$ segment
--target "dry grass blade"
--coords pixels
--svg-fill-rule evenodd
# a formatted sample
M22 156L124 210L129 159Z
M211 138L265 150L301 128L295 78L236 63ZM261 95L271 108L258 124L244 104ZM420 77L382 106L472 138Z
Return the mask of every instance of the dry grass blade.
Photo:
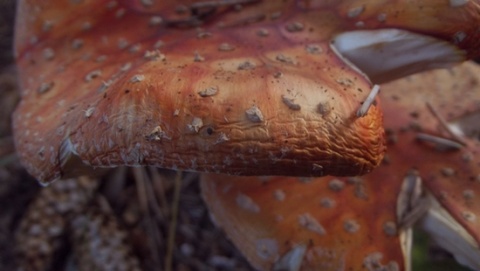
M177 224L179 204L180 198L182 171L177 171L176 178L175 176L174 196L172 204L172 214L171 221L168 234L167 253L165 260L165 271L171 271L172 269L173 256L173 252L175 244L175 235Z
M162 212L162 216L165 217L169 214L168 213L165 209L168 205L167 196L166 198L167 191L166 193L167 189L165 186L165 177L161 175L158 169L158 168L153 167L149 167L149 171L151 178L152 184L153 190L154 188L154 193L158 199Z
M165 220L164 212L163 214L162 210L159 205L159 201L158 200L155 192L153 189L153 182L151 177L146 183L145 181L146 194L148 202L154 217L158 223L163 223L161 222ZM149 171L152 172L153 170ZM146 169L145 172L146 174Z
M461 144L461 145L466 146L465 140L459 135L452 130L448 123L445 119L431 103L427 101L426 105L429 110L435 117L439 122L444 130L456 141Z
M146 183L150 181L147 176L145 168L133 168L133 172L135 181L137 186L137 192L139 200L140 208L143 213L145 226L149 237L149 247L151 252L153 264L156 266L160 266L161 260L157 252L160 251L160 245L162 240L158 225L155 221L151 216L148 201L148 194L147 190Z

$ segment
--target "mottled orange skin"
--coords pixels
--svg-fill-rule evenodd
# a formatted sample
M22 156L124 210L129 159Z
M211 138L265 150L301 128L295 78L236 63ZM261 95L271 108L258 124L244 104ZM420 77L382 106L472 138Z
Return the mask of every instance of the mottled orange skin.
M399 234L387 235L383 228L386 223L396 223L396 200L401 183L384 179L383 172L375 171L371 175L377 179L368 178L368 180L356 178L355 183L333 177L313 178L306 182L300 178L284 177L261 178L257 177L238 177L223 175L206 174L202 176L202 191L214 221L219 225L255 268L259 270L271 270L274 263L296 246L307 245L307 250L300 270L322 270L326 271L343 270L363 270L364 259L374 253L382 253L381 264L385 265L392 261L396 263L400 270L404 270L405 263ZM299 215L309 214L321 224L326 232L322 235L307 229L299 223ZM261 209L258 213L240 207L236 200L239 194L249 196ZM278 253L270 253L271 257L266 257L261 245L264 240L274 240L278 247ZM359 228L354 232L346 232L343 224L350 220L358 224ZM334 191L328 186L333 179L346 185L339 191ZM322 200L331 199L335 204L329 208L322 206ZM282 201L275 197L276 191L282 191L285 197Z
M480 246L480 163L480 144L477 139L465 138L466 146L459 150L441 151L433 145L416 139L418 132L449 138L437 119L426 106L427 101L449 122L480 109L480 67L472 63L468 63L451 70L438 70L412 76L384 85L382 89L381 101L384 108L385 126L388 131L388 148L384 162L370 173L358 179L366 197L359 197L355 192L355 185L347 184L341 192L334 192L328 187L332 177L316 178L305 184L295 178L285 177L272 178L236 177L209 174L202 177L203 196L216 223L222 228L256 268L269 271L275 259L266 260L259 257L255 246L259 239L271 238L279 242L279 255L283 255L299 244L307 244L309 249L320 246L338 256L328 260L320 257L313 260L305 260L301 270L316 270L327 261L332 267L321 270L338 270L337 266L345 266L345 270L364 270L362 264L365 256L375 251L383 254L382 264L391 261L399 263L400 270L404 270L404 257L400 248L398 236L386 236L383 227L385 221L394 221L398 226L397 213L397 202L403 180L414 171L422 180L424 193L431 193L440 203L474 238ZM327 234L322 236L300 227L297 217L306 211L325 227ZM256 213L240 208L236 200L239 194L248 195L259 207L262 212ZM354 235L344 231L342 223L347 219L355 219L361 227ZM330 209L320 207L320 198L331 198L338 204ZM285 192L285 200L275 200L274 193L277 189ZM465 211L476 217L471 221L465 217ZM453 169L453 175L445 174L445 169ZM473 196L466 196L465 191L473 192ZM348 178L338 178L344 182L348 184ZM279 222L278 215L285 218Z
M21 158L28 171L44 183L61 177L72 169L63 167L72 152L85 163L97 167L111 167L121 165L152 165L168 168L247 175L355 175L368 172L379 163L384 151L382 116L377 106L373 106L364 118L356 118L355 114L371 88L369 80L338 58L328 46L328 36L307 34L315 27L303 19L304 11L271 18L273 11L296 9L292 2L271 2L245 8L242 12L219 13L200 30L190 27L149 26L151 16L140 7L120 3L114 8L105 7L109 1L85 1L80 4L67 4L54 1L36 2L23 1L20 6L16 45L23 98L14 116L16 144ZM163 6L152 8L152 14L160 15L168 22L181 19L171 15L176 4ZM160 40L164 43L159 50L166 58L153 61L144 57L145 51L153 51L155 43ZM239 22L259 12L268 16L259 22L236 26ZM256 122L249 119L245 112L254 106L258 107L264 119ZM298 32L288 32L285 25L300 20L306 28ZM209 87L218 87L218 94L202 98L198 92ZM293 111L281 98L291 99L302 109ZM84 44L78 50L71 47L75 39L81 39ZM42 83L53 83L52 87L43 93L39 93ZM45 32L41 28L45 21L53 22L52 29ZM154 141L151 135L156 128L165 133ZM53 58L44 57L45 48L51 48L55 53ZM101 69L101 74L90 80L85 79L88 74ZM190 127L196 119L202 119L202 125L195 130ZM252 69L238 69L246 61L256 66ZM134 75L145 76L142 82L130 82ZM318 112L318 105L328 103L327 112ZM32 46L27 42L34 34L39 40ZM235 48L226 51L218 48L225 43ZM123 49L117 43L127 39L129 46ZM131 44L140 46L138 52L129 52ZM200 62L194 62L195 52L205 59ZM132 66L127 72L120 70L127 62ZM34 4L41 6L39 14L34 13ZM269 31L267 36L258 35L258 30ZM109 86L102 89L102 82L109 82ZM208 33L207 37L199 38L199 33ZM317 51L306 52L312 45ZM85 30L85 22L92 24Z
M157 1L151 6L142 5L140 1L92 1L40 1L26 0L19 3L15 45L23 98L14 116L15 141L21 160L29 172L44 183L64 176L72 169L63 167L72 154L85 163L98 167L110 167L120 165L152 165L168 168L247 175L355 175L367 173L380 163L384 149L380 110L374 105L365 117L358 119L354 115L372 87L368 79L333 53L328 45L338 33L359 29L399 28L426 34L449 41L465 51L467 57L478 55L478 32L470 33L478 19L478 1L470 1L461 7L451 7L447 1L395 1L259 1L248 4L236 12L233 7L203 8L198 10L199 18L193 18L187 7L200 1L179 1ZM195 118L201 118L204 127L213 127L215 133L192 132L187 129ZM265 117L262 122L254 123L246 117L245 111L256 105ZM142 57L146 51L152 51L160 39L163 45L157 47L166 58L154 61ZM196 92L213 86L219 88L219 94L206 98L200 98ZM158 127L165 132L163 140L152 141L145 139ZM332 109L327 116L318 113L317 106L328 100ZM301 110L292 110L281 101L283 95L301 106ZM248 61L256 65L253 70L240 70L238 66ZM140 83L128 82L135 75L146 76ZM102 71L94 78L84 79L94 71ZM200 62L194 62L195 53L204 59ZM121 66L131 63L130 69L121 71ZM109 87L102 87L102 81L108 82Z

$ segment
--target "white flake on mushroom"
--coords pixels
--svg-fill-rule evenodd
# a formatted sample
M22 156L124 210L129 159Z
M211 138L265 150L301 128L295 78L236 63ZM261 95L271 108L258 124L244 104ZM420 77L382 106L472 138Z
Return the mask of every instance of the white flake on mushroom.
M195 117L194 117L191 123L187 125L188 129L193 132L198 133L200 128L203 127L203 120L201 118Z
M241 208L247 211L254 213L258 213L260 212L260 208L258 204L254 202L254 200L248 196L242 193L239 193L236 198L236 204Z
M361 5L363 6L361 6L354 8L350 9L347 14L347 17L350 18L355 18L359 16L365 9L365 6Z
M352 219L347 219L349 220L344 221L343 226L344 230L349 233L355 233L360 229L360 225L356 221Z
M129 46L129 42L124 38L120 38L117 43L118 48L120 49L124 49Z
M95 107L91 107L86 110L84 115L86 118L90 118L93 114L95 110Z
M149 24L151 26L157 26L161 24L162 24L163 20L164 19L160 16L157 15L150 17Z
M226 52L235 50L235 47L232 45L228 43L222 43L218 46L218 50L221 51L222 51Z
M97 70L92 71L85 76L85 80L86 82L90 82L94 79L98 77L102 74L101 70L97 69Z
M149 51L147 50L144 54L144 58L148 60L155 61L162 61L166 59L165 55L163 54L158 50Z
M145 80L145 75L141 74L137 74L133 76L132 76L130 80L131 83L134 83L143 82L141 81Z
M294 98L290 98L284 95L282 95L281 98L282 98L282 102L286 105L287 105L288 108L292 110L297 111L301 110L301 106L297 103L295 103L295 99Z
M325 197L320 200L320 206L322 206L324 208L331 208L335 207L336 203L336 201L328 197Z
M227 135L223 132L221 132L216 140L214 144L219 144L230 140Z
M201 55L200 55L198 51L195 51L194 54L194 62L201 62L205 61L205 57L204 57Z
M393 236L397 235L398 231L396 223L392 221L388 221L384 223L383 227L384 233L388 236Z
M55 53L53 49L49 47L43 50L43 58L46 60L51 60L55 57Z
M247 60L248 61L245 61L238 65L237 69L240 70L251 70L255 69L256 66L255 63L252 62Z
M466 221L473 222L476 220L476 216L473 212L467 211L462 211L462 216Z
M338 179L333 179L329 181L328 186L331 190L337 192L341 191L345 187L345 183L342 181Z
M286 195L284 191L280 189L276 189L273 194L274 198L278 201L284 201L286 197Z
M212 86L207 88L206 88L197 92L201 97L208 97L216 95L218 91L218 87L214 86Z
M42 82L39 87L37 91L38 91L38 93L42 94L47 92L53 88L54 84L53 80L52 82Z
M264 260L277 260L279 256L279 247L278 242L274 239L267 238L263 238L256 241L256 244L255 244L257 255Z
M257 123L265 121L262 113L259 108L255 105L256 106L253 106L247 110L245 112L246 116L249 121Z
M312 215L308 213L305 213L298 216L298 223L303 227L311 231L320 235L325 235L326 231L319 221L316 220Z

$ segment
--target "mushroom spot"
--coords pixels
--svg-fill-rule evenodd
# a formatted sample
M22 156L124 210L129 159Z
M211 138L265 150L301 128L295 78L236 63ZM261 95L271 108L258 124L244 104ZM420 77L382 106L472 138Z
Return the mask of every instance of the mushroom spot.
M166 60L166 56L163 54L158 50L154 50L152 51L146 51L144 54L144 58L148 60L155 61L162 61Z
M475 192L473 190L469 189L465 190L463 192L463 197L467 200L472 200L475 196Z
M151 18L150 16L149 25L151 26L155 26L160 25L163 21L162 17L160 16L152 16Z
M43 51L43 56L45 60L51 60L55 57L55 53L53 49L51 48L45 48Z
M349 219L350 220L346 220L343 225L344 230L349 233L356 233L360 229L360 225L355 220Z
M455 170L452 168L446 167L441 169L441 172L444 177L450 177L454 175L455 174Z
M292 23L288 23L285 27L285 29L289 32L299 32L304 30L305 26L300 22L294 22Z
M266 37L270 34L269 33L268 29L262 28L260 29L256 32L258 36L262 37Z
M337 192L341 191L345 186L344 182L338 179L332 179L329 183L328 185L331 190Z
M143 81L145 79L145 75L139 74L132 76L132 79L131 77L130 82L135 83L137 83Z
M190 131L198 133L200 128L203 126L203 122L201 118L195 117L194 117L191 124L188 124L188 127Z
M228 43L221 43L218 48L219 51L225 51L223 52L231 51L235 50L235 47L232 45Z
M282 63L291 64L295 64L294 60L291 58L282 54L278 54L280 55L277 55L275 59L280 62Z
M251 70L255 69L256 65L253 63L249 61L246 61L242 63L238 66L238 70Z
M219 135L219 136L215 142L215 144L219 144L230 140L226 134L222 132ZM207 132L208 134L208 131Z
M166 137L166 135L162 128L160 126L156 126L146 137L147 140L152 141L159 141Z
M458 44L462 42L467 36L468 35L464 32L461 31L457 32L456 32L453 37L453 42L456 44Z
M331 208L335 207L336 203L335 200L331 199L332 198L325 197L320 200L320 205L324 208Z
M284 201L286 197L285 192L283 190L279 189L275 190L273 194L275 199L278 201Z
M287 105L288 108L295 111L299 111L301 108L301 106L299 104L295 103L293 98L289 98L283 95L282 96L282 100L285 105Z
M248 121L249 120L252 122L259 123L264 121L264 118L262 113L258 107L256 106L252 106L252 107L245 111Z
M205 57L204 57L197 52L195 52L194 55L194 62L201 62L205 61Z
M54 84L53 80L52 82L48 82L48 83L45 82L41 83L37 91L38 91L39 94L42 94L47 92L53 88Z
M279 257L278 256L279 251L278 253L279 248L278 243L276 240L272 239L264 238L266 239L260 239L256 241L256 249L257 255L261 258L265 260L274 260Z
M237 195L236 200L237 205L241 208L247 211L254 213L258 213L260 212L260 208L253 200L253 199L246 195L241 193Z
M473 213L469 211L463 211L462 214L462 216L466 221L473 222L476 220L476 215Z
M384 231L387 236L396 236L398 231L396 223L392 221L388 221L384 223L383 228Z
M92 107L88 108L85 112L85 116L86 118L90 118L93 114L95 110L95 107Z
M213 96L218 93L218 88L215 86L211 86L213 87L209 87L198 92L198 94L202 97L206 97Z
M322 102L317 105L317 113L318 113L324 117L328 116L329 114L332 110L332 108L328 102Z
M359 7L353 8L349 10L347 14L348 18L355 18L359 16L365 9L364 5Z
M100 76L101 76L102 73L101 70L95 70L93 71L92 71L85 76L85 80L86 82L90 82L94 79Z
M320 45L316 44L307 44L305 48L308 53L311 54L317 55L322 53L323 51L322 47Z
M398 263L394 261L390 261L387 265L383 265L381 262L382 257L383 259L383 254L379 252L374 252L372 253L367 255L364 259L364 266L370 271L376 271L380 270L389 271L399 271L400 269Z
M320 235L325 235L326 233L325 229L324 228L311 214L307 213L298 216L298 221L300 225L308 230L309 230Z

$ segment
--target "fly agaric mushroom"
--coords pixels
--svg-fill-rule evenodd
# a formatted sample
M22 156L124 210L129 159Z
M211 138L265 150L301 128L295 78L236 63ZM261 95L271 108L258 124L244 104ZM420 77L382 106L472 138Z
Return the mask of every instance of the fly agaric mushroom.
M411 239L410 226L420 219L420 224L438 243L451 252L459 262L476 270L480 268L480 199L477 195L480 191L479 175L480 171L480 144L477 138L473 139L462 137L463 145L447 133L445 123L480 111L480 67L469 63L450 70L440 70L412 76L383 86L382 104L385 108L385 123L389 145L385 159L381 166L365 176L347 179L331 177L318 178L306 183L288 177L266 178L241 177L207 174L202 176L202 193L214 219L257 269L264 270L276 269L281 270L362 270L378 270L383 265L388 270L409 270L409 246ZM372 259L376 259L376 265L370 265Z
M239 0L203 2L197 1L67 1L55 0L45 1L23 0L18 6L15 44L22 100L13 117L15 141L19 156L28 171L44 184L56 179L84 173L82 165L101 167L148 165L177 169L247 175L356 175L366 173L379 164L384 151L381 113L375 104L360 107L373 87L368 77L343 57L347 56L376 80L383 81L427 68L450 64L478 55L478 33L472 25L479 21L477 1L426 2L388 5L382 1L273 1ZM374 69L366 65L381 52L389 58L398 54L398 44L407 45L399 49L403 55L392 62L376 63ZM353 41L361 47L351 48L352 35L363 39ZM365 32L372 44L364 44ZM358 58L365 52L368 60Z

